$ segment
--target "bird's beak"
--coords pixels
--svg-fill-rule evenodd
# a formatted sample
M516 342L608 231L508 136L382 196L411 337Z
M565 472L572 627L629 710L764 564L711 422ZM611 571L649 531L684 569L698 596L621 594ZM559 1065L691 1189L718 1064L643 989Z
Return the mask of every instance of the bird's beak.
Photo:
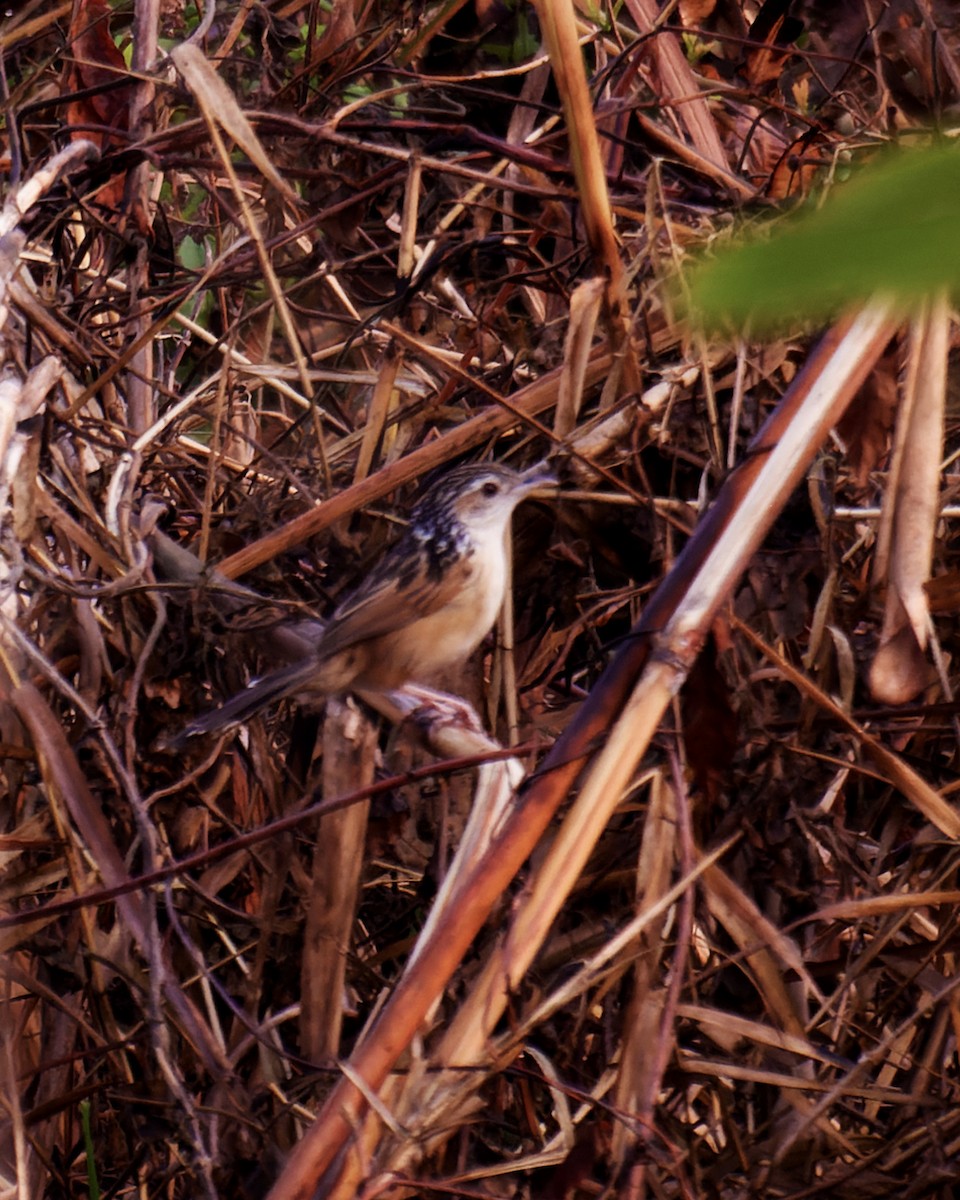
M560 483L554 473L545 464L539 464L522 473L520 486L524 496L537 495L552 496Z

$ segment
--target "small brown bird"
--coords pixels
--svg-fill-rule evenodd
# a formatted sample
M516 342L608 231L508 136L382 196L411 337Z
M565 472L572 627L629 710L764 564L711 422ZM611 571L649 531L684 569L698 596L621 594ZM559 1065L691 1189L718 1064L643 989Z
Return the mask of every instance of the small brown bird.
M245 721L270 704L297 693L333 694L355 688L377 691L391 690L409 682L427 682L452 665L465 661L491 629L503 601L507 576L507 533L513 509L536 488L557 482L543 467L521 473L499 464L479 464L456 468L439 480L413 508L408 529L355 591L339 604L310 657L253 680L246 689L185 728L173 744L180 747L187 738L228 728Z

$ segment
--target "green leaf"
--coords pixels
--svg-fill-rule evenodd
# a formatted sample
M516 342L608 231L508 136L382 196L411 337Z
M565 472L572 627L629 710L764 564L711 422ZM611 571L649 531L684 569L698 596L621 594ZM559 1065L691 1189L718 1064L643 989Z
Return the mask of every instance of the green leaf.
M750 321L752 331L761 332L829 317L841 308L879 293L893 297L906 311L927 295L942 288L960 296L960 154L955 147L940 145L932 149L890 152L836 188L817 211L809 207L777 224L766 240L745 241L718 252L712 260L700 263L687 275L692 315L709 328Z
M189 270L200 271L206 266L206 257L203 243L197 241L189 234L183 237L178 247L178 256L182 265Z

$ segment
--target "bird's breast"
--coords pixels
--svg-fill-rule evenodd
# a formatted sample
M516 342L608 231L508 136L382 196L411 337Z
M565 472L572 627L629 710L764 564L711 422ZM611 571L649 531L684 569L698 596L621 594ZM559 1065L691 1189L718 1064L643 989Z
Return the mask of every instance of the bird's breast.
M429 682L449 668L466 661L492 627L502 603L506 582L506 556L503 546L477 548L473 553L463 556L452 570L457 572L456 586L446 604L402 629L376 640L378 645L370 655L371 671L376 672L378 663L385 668L388 663L390 679L379 686L396 686L405 681Z

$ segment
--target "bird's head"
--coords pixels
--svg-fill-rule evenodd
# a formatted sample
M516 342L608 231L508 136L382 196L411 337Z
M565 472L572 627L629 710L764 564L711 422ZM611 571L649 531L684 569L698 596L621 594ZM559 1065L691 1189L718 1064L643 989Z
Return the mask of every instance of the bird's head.
M417 505L412 515L413 525L418 526L448 518L475 536L504 530L515 507L534 491L557 483L555 477L543 467L536 467L522 473L500 464L475 464L454 469L436 483Z

